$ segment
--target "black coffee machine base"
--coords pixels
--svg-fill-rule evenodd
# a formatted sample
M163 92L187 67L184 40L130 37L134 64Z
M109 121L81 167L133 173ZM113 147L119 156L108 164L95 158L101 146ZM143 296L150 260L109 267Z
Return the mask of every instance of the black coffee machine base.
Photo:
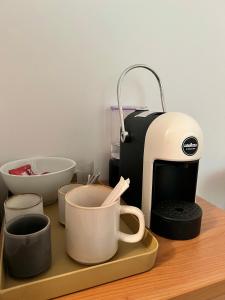
M153 232L161 236L169 239L180 240L186 240L191 239L199 235L201 226L202 210L198 204L184 201L164 201L152 209L151 218L151 223L150 227Z

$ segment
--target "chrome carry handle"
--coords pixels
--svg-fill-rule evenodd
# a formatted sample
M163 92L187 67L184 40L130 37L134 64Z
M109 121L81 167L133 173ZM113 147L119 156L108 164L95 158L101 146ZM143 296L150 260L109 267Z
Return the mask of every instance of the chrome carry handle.
M123 80L127 73L132 70L138 68L142 68L146 69L152 73L156 77L159 87L160 91L160 95L162 107L163 113L166 110L165 105L164 97L162 85L159 77L154 70L153 70L148 66L144 64L138 64L130 66L124 70L119 78L117 85L117 98L119 110L121 125L121 140L123 143L128 135L128 133L125 129L124 122L123 111L120 103L121 87Z

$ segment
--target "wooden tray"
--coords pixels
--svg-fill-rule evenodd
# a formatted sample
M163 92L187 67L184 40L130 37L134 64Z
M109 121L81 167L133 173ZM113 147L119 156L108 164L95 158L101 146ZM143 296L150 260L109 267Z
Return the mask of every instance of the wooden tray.
M119 242L119 248L117 254L109 261L105 263L92 266L81 265L73 260L66 254L65 247L64 234L65 228L58 223L57 203L45 208L45 213L50 217L51 221L52 249L52 266L48 271L38 276L28 279L19 280L13 278L5 271L3 263L3 236L1 233L0 280L0 300L6 300L21 299L26 300L47 299L56 297L71 293L112 281L150 270L154 265L158 249L158 242L146 228L143 241L133 244ZM137 231L139 226L136 218L130 215L123 215L121 222L121 230L128 233L133 233Z

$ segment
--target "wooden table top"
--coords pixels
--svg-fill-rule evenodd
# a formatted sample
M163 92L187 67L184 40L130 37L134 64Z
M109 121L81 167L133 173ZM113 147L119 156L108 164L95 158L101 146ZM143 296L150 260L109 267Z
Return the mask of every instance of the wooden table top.
M178 241L170 240L157 236L159 243L159 251L155 267L148 272L133 276L96 287L62 297L57 298L63 300L75 300L80 299L84 300L91 299L95 300L104 299L124 300L127 299L132 300L137 299L146 300L177 299L187 300L185 299L200 300L216 299L219 300L225 299L222 295L225 294L225 211L216 207L201 199L197 201L203 209L203 216L202 227L200 236L194 239L186 241Z

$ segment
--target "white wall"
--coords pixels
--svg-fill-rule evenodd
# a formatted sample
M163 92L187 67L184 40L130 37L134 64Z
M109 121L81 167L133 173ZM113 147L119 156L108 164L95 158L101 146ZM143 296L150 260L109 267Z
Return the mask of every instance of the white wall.
M0 163L19 158L37 155L59 155L73 158L79 162L93 160L106 177L109 152L109 128L107 108L112 104L116 104L116 82L122 70L130 64L139 63L146 63L158 72L164 84L167 107L169 111L181 111L191 115L198 120L205 134L205 151L200 166L198 193L221 207L225 207L225 139L224 135L225 121L225 24L224 20L225 4L223 0L208 1L204 0L170 0L41 0L2 0L0 4L0 115ZM128 76L124 86L123 99L124 104L149 104L152 109L159 109L159 93L155 81L147 72L139 71Z

